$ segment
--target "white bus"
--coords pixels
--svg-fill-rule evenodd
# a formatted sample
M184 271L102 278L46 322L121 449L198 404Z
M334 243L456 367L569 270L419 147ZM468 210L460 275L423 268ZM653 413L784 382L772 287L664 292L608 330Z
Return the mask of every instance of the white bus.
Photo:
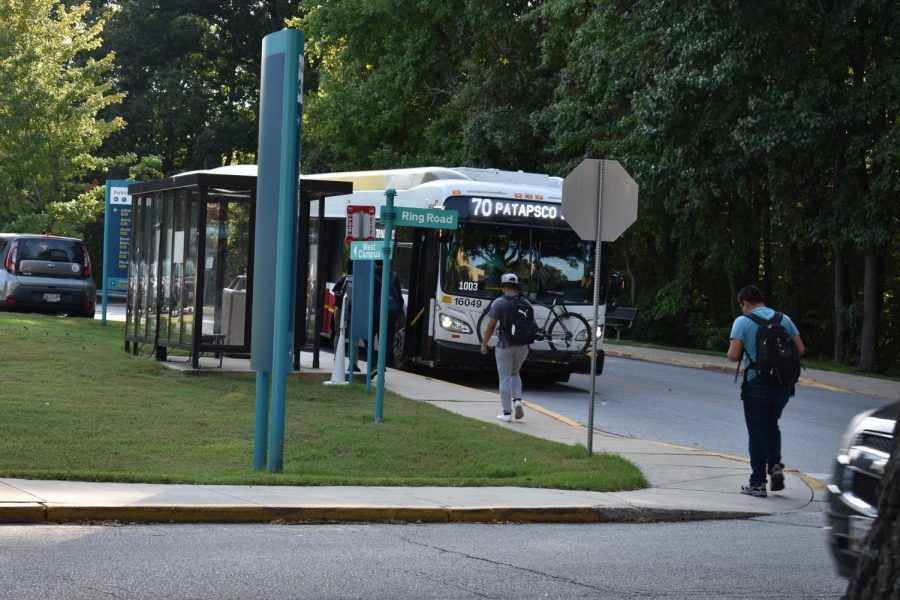
M480 343L489 303L500 294L500 276L508 271L518 274L525 294L534 303L536 320L542 334L532 347L524 370L565 382L571 373L590 373L591 331L598 335L597 375L603 371L602 342L606 309L607 272L605 259L601 267L601 292L598 323L593 327L594 242L581 241L563 218L561 207L562 179L548 175L490 169L429 167L405 169L315 174L302 177L353 182L354 193L324 199L325 232L317 250L325 255L323 278L333 283L340 275L346 262L345 225L348 204L381 207L385 202L385 188L396 189L395 206L453 210L459 214L457 230L395 227L394 267L407 291L405 319L398 326L393 345L394 366L405 368L415 364L438 368L495 369L493 355L481 356ZM314 201L309 214L315 217L319 211ZM326 318L326 330L335 325Z

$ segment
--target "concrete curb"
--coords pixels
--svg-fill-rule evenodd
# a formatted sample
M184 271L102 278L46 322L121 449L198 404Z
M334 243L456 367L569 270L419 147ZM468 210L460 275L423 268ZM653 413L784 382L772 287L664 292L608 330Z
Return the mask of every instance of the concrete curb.
M745 519L772 514L767 512L716 511L585 506L479 507L396 507L374 506L292 506L158 505L104 506L10 505L0 505L0 523L8 524L75 523L143 523L148 524L181 523L415 523L651 523L736 519Z

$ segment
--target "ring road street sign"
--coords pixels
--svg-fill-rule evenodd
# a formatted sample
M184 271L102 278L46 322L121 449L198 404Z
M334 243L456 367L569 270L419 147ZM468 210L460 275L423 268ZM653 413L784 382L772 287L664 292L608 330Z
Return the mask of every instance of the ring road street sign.
M638 186L617 160L584 159L564 180L562 195L562 213L567 222L583 240L596 240L597 234L598 208L602 203L602 222L601 241L615 241L637 218Z
M384 260L384 241L355 241L350 244L350 256L351 260Z
M393 207L396 215L394 225L399 226L419 227L441 229L456 229L458 226L458 212L450 210L409 208L401 207ZM384 207L381 208L383 213Z

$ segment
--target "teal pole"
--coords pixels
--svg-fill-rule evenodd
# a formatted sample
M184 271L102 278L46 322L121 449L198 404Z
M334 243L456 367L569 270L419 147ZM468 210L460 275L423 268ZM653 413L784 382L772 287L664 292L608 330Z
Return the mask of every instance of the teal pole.
M366 388L366 393L371 393L372 360L373 356L372 342L374 338L374 285L375 265L375 261L369 261L368 267L369 269L369 281L370 283L367 322L368 326L366 347L367 357L366 361L367 365Z
M262 371L257 371L256 386L255 427L253 465L253 470L258 471L262 470L265 465L267 448L266 443L268 419L268 399L269 373Z
M341 314L341 319L343 320L349 316L349 332L348 332L350 344L349 345L350 350L349 355L349 369L348 384L354 384L354 371L353 367L356 363L357 357L357 344L354 335L354 330L352 314L352 309L349 315L345 315L343 310ZM335 350L335 356L337 356L336 348ZM354 272L355 270L355 264L354 266Z
M392 228L395 215L394 210L394 198L397 192L392 188L385 190L386 204L382 211L382 216L384 220L384 255L382 273L380 307L379 334L378 367L376 392L375 423L382 423L383 411L384 382L386 367L386 356L388 345L388 300L392 275Z
M285 29L281 32L285 37L286 55L293 59L285 63L285 81L297 83L284 85L284 104L296 119L292 124L288 118L284 125L294 125L293 135L284 135L281 139L279 176L281 180L278 215L275 292L272 381L272 412L270 421L269 458L269 472L279 472L283 471L283 457L284 447L286 379L292 353L291 311L294 301L295 259L295 238L298 220L297 181L300 154L299 109L297 95L301 86L299 60L303 55L305 39L298 30Z
M109 244L109 225L111 217L110 194L110 188L108 180L105 185L105 202L104 219L103 242L103 251L102 258L103 262L102 277L102 299L101 324L106 326L107 320L108 292L108 264L109 252L108 248Z

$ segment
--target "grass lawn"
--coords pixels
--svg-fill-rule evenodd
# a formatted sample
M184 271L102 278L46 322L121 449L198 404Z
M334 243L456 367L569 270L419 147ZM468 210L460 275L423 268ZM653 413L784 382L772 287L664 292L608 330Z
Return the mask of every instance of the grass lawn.
M124 351L123 324L38 315L0 312L0 477L171 483L306 485L519 486L606 491L641 488L647 483L638 469L618 456L599 454L588 457L583 446L568 446L527 436L497 425L480 422L386 392L383 423L373 422L374 397L361 386L325 386L318 382L288 380L283 474L252 471L255 377L221 374L199 377L179 373L150 358L135 357Z

